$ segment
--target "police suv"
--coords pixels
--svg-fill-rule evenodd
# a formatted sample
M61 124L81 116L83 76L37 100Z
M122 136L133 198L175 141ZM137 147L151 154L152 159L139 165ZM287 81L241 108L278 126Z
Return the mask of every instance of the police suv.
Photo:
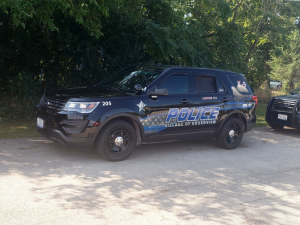
M136 145L144 143L197 139L215 137L219 146L226 149L236 148L240 143L243 137L243 133L252 130L256 123L255 109L257 100L242 74L227 71L189 67L163 66L153 66L145 65L131 67L113 75L107 79L93 86L54 90L43 96L36 109L37 117L37 130L44 136L60 142L65 145L70 145L86 147L95 147L103 158L113 161L118 161L127 158L132 152Z
M292 91L291 95L288 95L272 97L269 102L267 107L266 114L266 120L270 126L274 129L282 129L284 126L291 127L298 129L300 129L300 88L296 88L298 89Z

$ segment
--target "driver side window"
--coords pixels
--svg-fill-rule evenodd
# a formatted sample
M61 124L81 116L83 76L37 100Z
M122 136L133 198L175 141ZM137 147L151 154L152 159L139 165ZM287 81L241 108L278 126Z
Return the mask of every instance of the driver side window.
M169 77L160 84L159 83L158 88L167 88L168 90L168 94L185 94L189 93L189 79L188 75L178 74L177 74Z

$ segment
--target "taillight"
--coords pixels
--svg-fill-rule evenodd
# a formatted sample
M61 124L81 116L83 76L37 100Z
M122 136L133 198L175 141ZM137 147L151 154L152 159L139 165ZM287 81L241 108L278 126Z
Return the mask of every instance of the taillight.
M99 122L95 122L93 125L93 127L97 127L101 124Z
M251 96L252 98L255 102L255 108L257 105L258 101L257 96Z

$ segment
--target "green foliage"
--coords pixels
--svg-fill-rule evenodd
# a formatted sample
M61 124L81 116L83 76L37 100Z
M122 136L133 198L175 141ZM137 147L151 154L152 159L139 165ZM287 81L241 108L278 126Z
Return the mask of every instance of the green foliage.
M300 5L295 2L283 2L279 0L194 0L113 0L109 1L89 0L47 0L37 1L17 0L2 0L0 4L0 33L5 35L0 35L0 84L2 106L0 110L0 117L11 118L28 118L33 116L33 107L43 93L53 88L63 88L93 84L124 68L137 63L160 62L164 64L171 64L212 68L229 69L233 71L244 73L251 85L258 86L269 77L270 70L275 74L281 68L270 67L267 63L271 58L276 61L278 56L286 54L286 58L281 60L281 65L293 64L289 71L296 71L297 60L291 56L288 58L286 51L290 51L292 42L287 36L300 25L295 23L296 19L300 14ZM296 74L294 82L299 82ZM16 106L15 110L11 111L12 106Z
M296 30L291 33L288 40L289 42L289 46L285 48L283 47L279 47L273 50L271 55L273 59L269 63L270 67L272 68L271 77L276 80L280 80L283 81L285 89L291 90L295 88L295 84L300 81L300 34L299 30Z
M130 21L134 23L138 22L140 19L140 8L142 1L140 0L112 0L108 1L86 0L42 0L38 1L34 0L33 1L21 0L1 0L0 7L4 13L8 14L11 20L16 27L20 26L25 29L29 20L33 18L37 19L43 27L52 31L59 31L60 27L58 26L56 18L53 13L57 12L66 18L73 18L77 24L81 25L87 29L91 35L99 37L103 34L101 30L103 19L108 17L111 11L115 11L121 14L125 13L130 16Z
M4 12L0 11L0 33L5 34L0 36L0 94L1 100L0 117L7 119L28 119L34 116L34 107L38 102L44 92L54 88L62 88L89 85L101 81L107 75L122 69L130 64L137 63L144 55L141 44L136 40L136 35L135 25L126 21L132 17L125 17L117 13L112 12L109 20L105 19L102 25L105 30L106 36L98 38L91 36L88 29L78 24L75 18L66 17L59 10L52 13L54 20L59 32L50 30L40 26L40 21L34 16L26 21L26 29L20 26L15 26L9 15Z
M145 41L144 49L154 60L166 63L177 64L192 66L209 67L211 68L218 67L222 69L230 69L238 71L244 71L246 66L241 56L241 52L245 52L245 42L242 33L242 27L228 20L231 16L232 12L229 4L225 1L220 0L218 1L190 1L186 2L176 1L175 8L164 8L164 11L170 10L173 11L165 14L173 17L163 21L153 20L151 15L145 22L144 30L141 34ZM155 11L159 11L158 7Z
M278 45L285 45L287 36L291 30L295 29L295 25L294 22L299 14L300 4L289 2L283 2L279 0L270 1L268 0L260 1L262 0L240 0L236 1L231 1L233 5L239 6L234 8L232 20L236 23L243 27L243 33L246 44L247 51L241 54L248 66L246 73L245 73L248 79L253 86L260 86L268 77L270 70L269 66L267 63L270 59L270 52Z
M27 72L20 73L15 77L14 77L9 81L11 82L9 86L11 88L10 91L6 90L2 90L0 93L0 102L1 106L0 111L0 117L4 120L24 119L28 120L34 116L34 107L41 97L41 92L39 86L37 85L37 81L33 80L31 74Z

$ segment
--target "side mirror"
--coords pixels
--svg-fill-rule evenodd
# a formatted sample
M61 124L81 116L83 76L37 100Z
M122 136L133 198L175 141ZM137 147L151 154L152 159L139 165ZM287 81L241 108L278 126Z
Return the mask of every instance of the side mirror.
M157 98L157 96L164 96L168 95L168 89L166 88L160 88L162 89L157 88L153 91L150 91L149 94L152 98Z
M140 84L136 84L134 87L136 91L136 95L137 94L141 93L143 88L142 87Z
M294 95L294 91L296 90L292 89L290 92L291 95Z

